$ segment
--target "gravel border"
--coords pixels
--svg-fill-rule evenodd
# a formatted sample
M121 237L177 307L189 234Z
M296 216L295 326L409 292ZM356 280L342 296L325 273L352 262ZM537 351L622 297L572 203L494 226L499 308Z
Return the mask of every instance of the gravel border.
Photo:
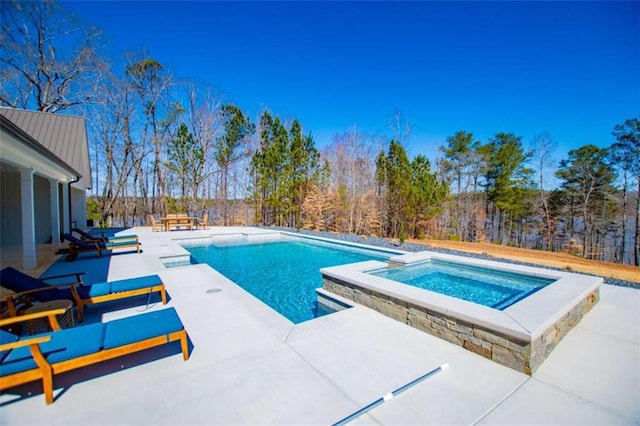
M363 237L351 234L346 234L323 231L299 230L293 228L279 227L268 227L271 229L313 236L316 236L355 243L366 244L384 248L399 249L411 252L426 251L424 250L473 258L489 260L498 260L501 262L535 267L566 272L575 272L585 275L598 276L598 275L574 271L570 271L561 268L545 266L537 264L500 258L496 256L490 256L486 254L480 254L464 252L450 249L429 247L425 245L409 243L405 243L399 246L386 239L377 237ZM640 289L639 284L628 281L611 278L603 277L605 284L629 288Z

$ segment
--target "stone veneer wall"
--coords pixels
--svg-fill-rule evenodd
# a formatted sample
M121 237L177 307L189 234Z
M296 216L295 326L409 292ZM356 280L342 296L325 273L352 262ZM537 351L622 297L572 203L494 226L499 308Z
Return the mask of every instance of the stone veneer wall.
M323 289L373 309L385 315L483 356L493 361L523 373L530 375L538 368L560 341L599 300L599 289L593 291L552 326L533 341L523 341L477 325L401 300L330 277L323 275Z

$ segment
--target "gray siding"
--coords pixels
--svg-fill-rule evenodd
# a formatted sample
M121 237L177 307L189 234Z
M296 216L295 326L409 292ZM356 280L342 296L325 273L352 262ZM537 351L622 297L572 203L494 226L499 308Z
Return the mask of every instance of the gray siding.
M52 234L51 231L51 213L50 190L50 184L48 180L40 176L34 175L34 201L35 237L36 245L48 241Z

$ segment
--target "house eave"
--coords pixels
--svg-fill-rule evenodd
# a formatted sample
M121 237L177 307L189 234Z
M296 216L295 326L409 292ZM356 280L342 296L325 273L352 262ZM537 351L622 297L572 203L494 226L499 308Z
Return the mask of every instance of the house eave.
M3 161L18 167L28 168L61 182L68 182L77 181L81 176L81 174L58 157L7 118L0 114L0 127L7 135L3 135L0 156Z

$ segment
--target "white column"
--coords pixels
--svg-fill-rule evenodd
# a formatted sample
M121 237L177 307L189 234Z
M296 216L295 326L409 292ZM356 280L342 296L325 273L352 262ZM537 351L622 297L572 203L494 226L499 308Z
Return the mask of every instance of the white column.
M22 230L23 266L24 270L34 269L37 265L35 234L34 205L33 169L25 168L20 168L21 184L21 208Z
M62 189L62 210L63 214L61 218L62 224L63 233L70 233L70 221L71 213L69 207L69 185L63 182Z
M56 180L49 180L50 186L50 223L52 239L52 243L53 247L58 248L60 247L60 219L58 181Z

